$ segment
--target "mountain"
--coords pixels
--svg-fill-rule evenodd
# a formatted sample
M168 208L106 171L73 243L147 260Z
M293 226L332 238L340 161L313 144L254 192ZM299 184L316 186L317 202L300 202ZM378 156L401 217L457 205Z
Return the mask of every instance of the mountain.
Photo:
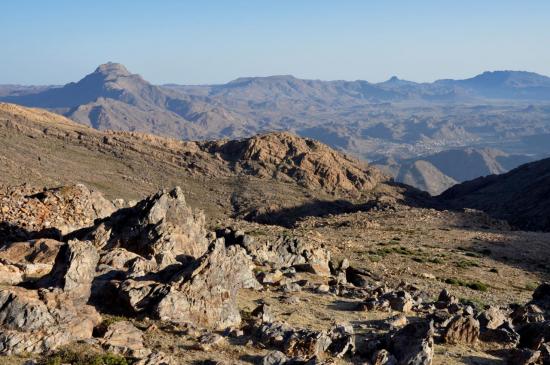
M522 165L504 174L482 177L456 185L441 194L439 199L456 207L478 209L488 213L495 217L506 220L516 227L527 230L537 230L550 231L550 159L541 160Z
M384 82L372 83L363 80L347 81L304 80L288 75L261 77L243 77L221 85L153 85L119 64L106 63L80 81L60 87L32 87L0 86L0 100L33 107L41 107L64 115L77 122L102 130L138 131L188 140L245 137L272 131L288 131L303 137L316 139L348 154L371 161L393 156L401 160L468 146L490 146L514 154L550 154L550 145L532 140L537 136L550 134L550 85L548 77L533 73L514 71L487 72L466 80L441 80L431 83L417 83L393 77Z
M145 132L187 139L194 138L205 133L199 132L207 126L214 125L220 130L227 127L238 130L241 124L232 114L214 102L203 98L193 98L150 84L137 74L131 74L122 64L108 63L99 66L95 71L76 83L70 83L61 87L50 88L39 92L3 97L4 101L35 107L46 108L64 115L80 123L102 130L108 129Z
M396 160L392 158L385 159L374 163L374 165L390 174L398 181L428 192L433 195L438 195L455 184L483 176L504 173L520 165L534 160L535 158L527 155L509 154L500 150L489 148L464 148L444 151L434 154L411 159Z

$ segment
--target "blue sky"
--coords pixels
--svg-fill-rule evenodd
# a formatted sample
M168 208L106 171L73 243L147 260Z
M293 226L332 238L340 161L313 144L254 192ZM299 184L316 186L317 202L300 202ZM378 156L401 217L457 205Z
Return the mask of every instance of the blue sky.
M106 61L120 62L153 83L186 83L193 84L226 82L240 76L258 76L278 74L291 74L302 78L382 81L393 75L415 81L431 81L441 78L466 78L487 70L511 69L535 71L550 76L550 0L499 1L493 0L418 1L366 0L251 0L247 1L121 0L70 1L66 0L12 0L0 2L0 30L2 45L0 55L0 83L37 84L61 84L79 79Z

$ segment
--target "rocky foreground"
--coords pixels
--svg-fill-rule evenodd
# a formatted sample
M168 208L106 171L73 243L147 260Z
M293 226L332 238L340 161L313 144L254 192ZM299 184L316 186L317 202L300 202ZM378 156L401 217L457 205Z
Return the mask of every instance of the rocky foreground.
M383 273L354 266L345 258L336 258L327 245L283 234L275 238L263 239L256 233L221 227L208 231L203 212L188 207L182 189L163 190L138 202L111 201L81 185L38 191L27 187L7 188L0 192L0 352L7 363L48 364L231 364L235 363L280 364L394 364L420 365L452 363L448 354L436 359L436 347L452 349L461 346L476 348L502 360L479 359L479 364L550 364L550 283L542 284L535 288L528 302L481 306L458 298L450 284L435 297L421 287L405 282L385 281ZM316 308L316 303L330 297L336 308L319 316L315 324L281 320L280 309L298 313Z

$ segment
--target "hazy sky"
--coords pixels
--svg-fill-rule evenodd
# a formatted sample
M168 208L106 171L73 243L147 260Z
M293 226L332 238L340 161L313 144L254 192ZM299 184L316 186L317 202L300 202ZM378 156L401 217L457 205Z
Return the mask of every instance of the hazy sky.
M60 84L77 80L105 61L120 62L153 83L222 83L240 76L258 76L278 74L291 74L302 78L382 81L393 75L416 81L432 81L439 78L466 78L487 70L507 69L532 71L550 75L550 0L526 0L518 1L496 0L436 0L428 1L356 0L251 0L247 1L121 0L13 0L0 2L0 83L39 84Z

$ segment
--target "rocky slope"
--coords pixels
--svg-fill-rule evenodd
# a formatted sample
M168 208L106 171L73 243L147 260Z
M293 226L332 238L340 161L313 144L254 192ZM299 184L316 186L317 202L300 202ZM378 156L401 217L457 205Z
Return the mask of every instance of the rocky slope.
M306 206L310 202L344 199L360 203L379 198L394 200L405 199L407 194L422 195L405 187L393 185L387 177L368 165L339 153L316 141L300 138L287 133L273 133L236 141L223 140L214 142L185 142L136 133L100 131L80 125L58 115L37 109L29 109L10 104L0 104L0 138L4 147L0 155L0 165L3 171L0 182L7 184L31 183L38 186L83 183L105 192L109 197L137 198L170 184L184 186L192 205L199 205L213 217L229 214L244 216L267 210L272 212L294 207L302 207L306 210L318 209L320 215L330 207ZM347 209L353 209L353 204L349 203ZM287 212L288 218L294 214Z
M182 188L162 190L126 208L117 209L99 219L95 210L72 208L105 205L105 198L81 186L19 193L15 189L1 201L10 208L2 218L17 225L26 220L36 222L34 240L19 236L5 237L0 249L0 359L12 364L35 363L172 365L205 363L238 364L254 363L267 364L457 364L506 360L508 364L545 364L549 359L550 321L550 284L544 283L525 294L486 285L479 280L495 272L476 276L476 281L438 279L432 274L401 270L392 253L405 258L410 252L419 271L430 268L418 259L424 255L409 230L379 231L384 216L402 220L403 229L424 219L423 233L441 234L440 224L465 223L480 236L483 225L492 229L482 237L496 237L506 230L505 225L479 213L438 213L401 206L392 212L377 211L334 216L319 220L312 218L293 231L277 228L258 234L259 224L233 221L249 232L227 227L207 233L203 212L188 207ZM352 238L365 230L365 222L371 222L368 231L377 246L393 247L391 241L402 240L398 251L387 251L388 270L378 261L356 260L365 249L365 240ZM443 262L451 251L441 241L436 247L430 239L429 250L437 253L442 265L455 265ZM492 305L483 306L453 294L482 295L488 291ZM48 222L37 220L44 212L33 209L43 195L50 205ZM66 233L54 239L39 236L46 226ZM481 272L492 259L475 256ZM506 304L501 297L521 298L524 304ZM544 248L546 236L529 238ZM79 221L84 228L74 225L67 229L66 221ZM498 264L500 270L520 271L503 264ZM448 228L445 235L462 233ZM412 278L415 284L403 282L403 277ZM449 268L442 268L445 276L451 274ZM318 229L330 235L315 234ZM418 250L410 251L414 241Z
M463 183L455 186L440 195L440 199L457 207L468 207L482 210L496 217L508 220L512 225L525 229L550 231L550 225L550 158L523 165L505 174L488 176Z

